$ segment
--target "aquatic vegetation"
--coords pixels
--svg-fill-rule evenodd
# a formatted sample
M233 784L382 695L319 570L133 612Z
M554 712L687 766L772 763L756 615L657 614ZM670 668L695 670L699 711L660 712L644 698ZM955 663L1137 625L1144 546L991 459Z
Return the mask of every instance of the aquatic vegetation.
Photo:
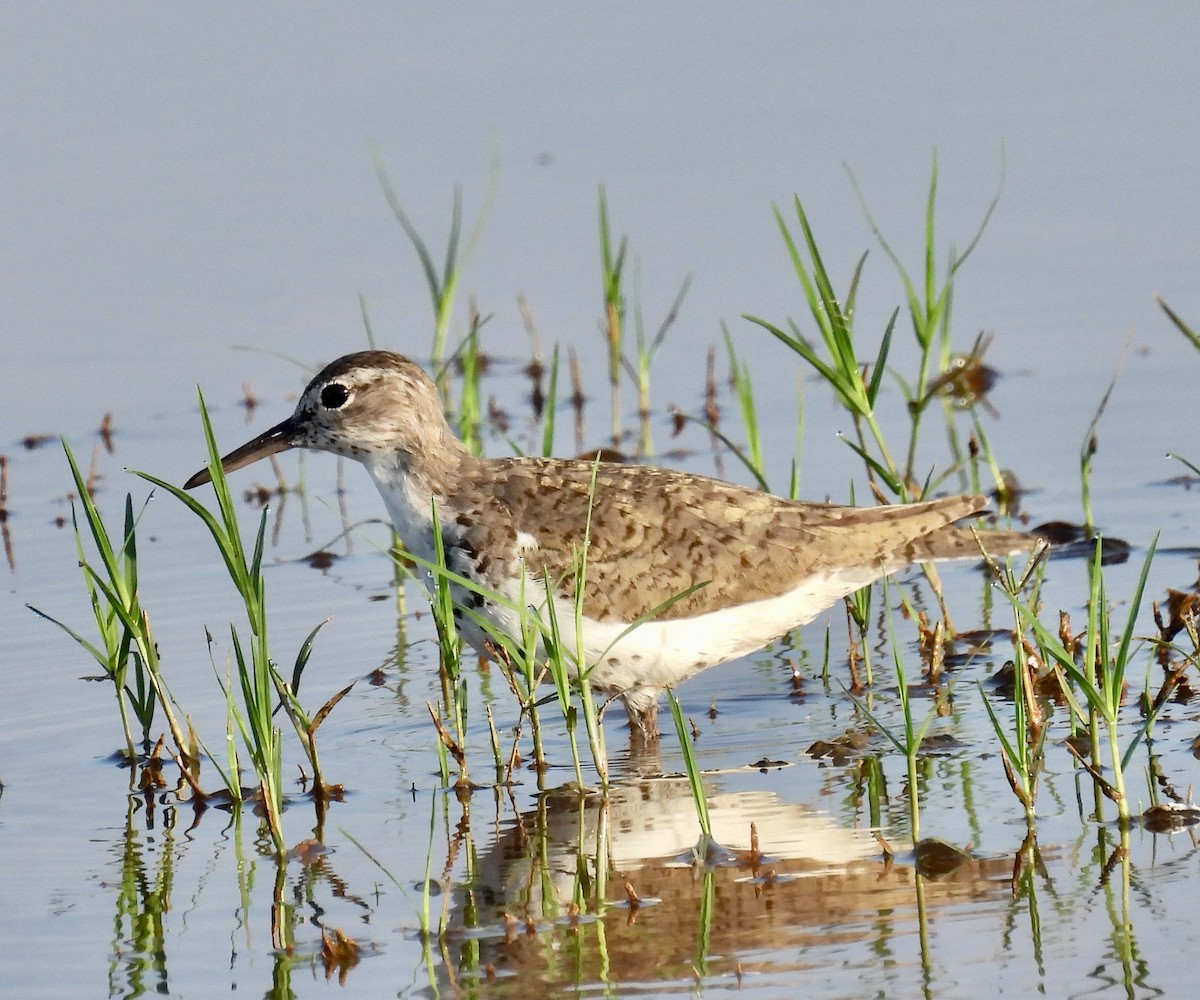
M77 503L83 510L85 524L96 554L94 562L85 549L85 535L72 504L72 524L80 568L101 645L98 646L62 622L31 606L31 610L60 627L91 655L114 686L126 745L125 754L131 768L131 781L135 780L138 755L128 715L131 710L141 729L142 752L149 752L156 713L162 712L181 755L194 758L194 744L184 736L163 677L148 613L143 609L138 581L137 517L134 513L132 495L125 495L123 530L118 543L103 521L68 443L62 442L75 487Z
M198 829L207 806L228 810L243 920L252 910L256 857L242 843L246 805L266 813L256 849L267 866L274 982L280 996L305 964L348 983L365 974L377 952L414 947L430 994L470 995L520 980L575 991L657 981L728 987L764 974L796 979L808 955L851 926L877 953L907 951L926 973L938 963L934 921L970 898L1004 913L1007 949L1025 920L1028 950L1041 954L1045 900L1073 916L1045 872L1056 862L1105 902L1103 920L1122 944L1113 960L1132 983L1139 958L1130 920L1133 831L1186 829L1200 817L1152 739L1200 661L1194 586L1154 603L1158 635L1141 640L1157 545L1152 542L1131 586L1109 555L1130 552L1093 527L1091 475L1099 408L1080 449L1082 524L1045 530L1074 539L1019 566L989 562L978 575L979 594L944 593L936 573L866 587L851 595L810 649L797 633L751 661L756 703L714 683L690 709L688 686L667 692L675 739L648 749L605 738L615 727L571 651L580 646L581 597L568 615L489 591L449 569L440 538L432 561L393 548L389 582L397 630L395 654L369 674L384 736L348 725L338 752L352 796L326 776L315 737L351 684L312 711L299 700L302 675L326 656L312 627L287 671L273 659L266 578L269 510L246 526L222 473L208 411L199 400L216 510L154 475L144 478L185 505L208 530L245 613L208 647L227 710L226 751L213 753L166 691L139 586L139 517L127 496L119 535L104 524L68 449L77 502L76 542L99 641L69 630L115 686L129 757L139 759L146 803L171 803L163 827L173 838L176 806L190 800ZM901 282L903 301L869 346L853 315L864 272L860 257L844 293L838 293L800 199L774 218L814 327L756 319L745 328L803 361L805 399L763 402L762 351L739 355L734 334L722 326L723 374L714 348L694 412L655 413L651 373L689 285L686 281L656 333L647 336L627 240L613 238L606 194L599 195L602 331L605 342L605 447L650 455L654 418L707 436L714 464L729 458L765 489L774 462L761 421L794 412L796 446L787 493L799 494L806 413L828 398L852 419L849 446L876 498L915 499L959 483L1016 501L993 449L986 336L958 343L950 323L955 278L980 234L938 274L934 241L936 164L927 197L922 267L907 268L871 223ZM590 459L602 450L584 435L585 375L570 357L571 396L561 389L558 345L544 357L528 305L521 306L534 350L524 369L530 407L489 398L490 380L514 361L488 357L486 316L472 306L455 347L452 312L464 262L461 197L456 191L445 263L439 267L380 176L430 285L440 401L476 452L492 444L547 455L554 451L559 408L572 408L578 452ZM131 803L116 901L120 940L134 934L127 913L168 908L176 883L166 860L142 863L140 817ZM402 781L375 806L422 828L419 839L362 831L374 779L344 745L395 739ZM318 819L309 840L286 837L285 715L296 733ZM494 630L486 659L463 654L462 629L491 627L460 600L465 591L506 609L522 624L516 637ZM1046 604L1046 580L1086 572L1069 614ZM892 360L900 317L914 330L916 364L902 373ZM427 587L432 620L416 627L404 590L414 576ZM206 756L221 774L224 792L206 792L190 758ZM159 713L171 710L174 747L152 744ZM587 536L571 566L578 595L589 575ZM164 951L162 923L140 932L144 954ZM427 655L438 676L427 688L406 667ZM172 752L188 777L174 788L165 775ZM354 829L325 834L329 808ZM1141 807L1136 775L1144 759L1149 806ZM154 970L145 957L127 960L131 978ZM626 419L623 391L636 393L635 425ZM1037 834L1063 852L1070 862L1041 853ZM720 425L720 405L728 405L739 428ZM1007 844L1010 812L1024 838ZM243 758L257 787L241 787ZM879 405L898 390L903 409Z

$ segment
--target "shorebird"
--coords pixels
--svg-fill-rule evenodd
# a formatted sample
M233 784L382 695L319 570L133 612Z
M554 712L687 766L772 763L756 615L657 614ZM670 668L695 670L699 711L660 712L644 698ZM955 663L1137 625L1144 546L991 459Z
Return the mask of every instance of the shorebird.
M426 562L435 562L435 530L440 530L447 568L483 589L451 585L461 635L483 656L502 634L521 642L522 608L533 610L547 623L552 608L568 658L600 693L623 700L634 739L656 740L658 695L700 671L756 650L810 620L838 599L912 563L981 556L976 534L952 523L984 510L986 498L966 494L907 504L858 507L791 500L703 476L640 465L555 458L477 458L451 433L433 380L412 360L387 351L365 351L346 355L327 366L308 384L292 415L221 459L226 473L292 447L331 452L361 463L375 482L404 548ZM996 531L980 534L991 553L1003 555L1033 547L1030 535ZM587 540L581 623L576 629L577 556ZM186 481L187 490L211 481L207 468Z

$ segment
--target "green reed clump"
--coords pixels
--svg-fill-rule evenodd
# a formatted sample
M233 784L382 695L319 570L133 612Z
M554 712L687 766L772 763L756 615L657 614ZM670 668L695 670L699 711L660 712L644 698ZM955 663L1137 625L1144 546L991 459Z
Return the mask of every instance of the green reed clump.
M653 336L648 338L645 329L640 291L634 301L635 351L633 361L623 355L621 359L623 367L636 386L638 398L639 443L637 451L639 456L645 458L654 453L651 435L651 366L670 328L675 322L693 279L690 273L684 280L664 319ZM640 289L638 270L635 262L635 289Z
M602 278L602 294L605 313L604 333L608 350L608 364L607 368L611 399L610 414L611 425L610 436L613 447L619 446L622 429L620 394L620 376L623 353L623 328L625 305L622 283L628 245L627 238L622 237L614 252L609 222L606 194L602 186L599 192L599 220Z
M1025 811L1027 823L1032 825L1036 817L1036 802L1039 778L1043 764L1049 720L1038 686L1041 662L1031 642L1025 637L1022 618L1015 604L1020 597L1045 570L1044 551L1030 561L1019 578L1010 564L1001 565L989 559L989 566L1003 591L1014 603L1015 636L1013 666L1014 689L1013 698L1014 710L1011 730L1004 725L982 685L978 685L985 709L1001 747L1001 758L1010 787Z
M1089 752L1086 756L1069 741L1066 745L1093 780L1099 792L1115 803L1122 824L1130 822L1129 800L1124 777L1135 751L1155 721L1156 712L1148 712L1137 732L1123 750L1120 744L1120 711L1125 692L1126 675L1133 655L1136 621L1157 543L1157 536L1149 548L1135 589L1128 602L1128 619L1119 634L1114 632L1102 565L1102 539L1097 537L1093 556L1089 563L1089 594L1086 629L1080 638L1078 654L1069 634L1069 623L1064 622L1058 635L1045 626L1027 603L1009 594L1016 613L1019 635L1030 631L1037 657L1053 667L1073 720L1089 738Z
M480 381L484 360L479 351L479 335L484 319L472 308L467 335L454 353L450 363L457 363L461 374L461 386L458 405L454 408L458 426L458 437L474 455L482 454L481 430L483 419L480 386Z
M904 479L912 480L915 472L921 415L934 396L931 387L950 373L952 362L950 324L955 276L980 241L999 200L999 188L988 205L977 229L963 252L951 251L944 276L938 283L935 222L938 170L936 156L932 163L925 215L924 252L920 287L914 280L873 219L855 178L851 175L851 180L873 233L900 276L904 286L909 317L920 354L917 376L912 383L901 382L912 415ZM998 186L1003 187L1003 171Z
M722 331L726 346L729 365L729 376L739 407L747 443L741 446L718 428L711 417L700 418L681 413L683 420L701 424L714 440L718 442L745 467L760 490L770 491L763 460L760 431L752 380L748 366L738 358L726 325L722 323ZM795 497L798 486L798 462L793 461L792 468L790 495ZM802 400L798 394L800 409L797 431L798 440L802 439L803 419Z
M447 753L454 757L459 767L459 782L465 785L468 781L466 755L465 751L468 715L468 700L466 682L462 667L462 644L458 636L451 582L447 572L435 573L430 603L438 639L439 659L439 673L442 684L442 700L454 728L453 734L445 732L435 714L434 720L439 730L439 761L443 781L449 781ZM435 564L442 570L446 570L446 554L436 506L433 511Z
M578 787L581 793L584 787L577 733L579 715L582 710L588 742L592 752L594 765L603 787L607 786L607 756L604 748L602 727L599 721L599 713L588 680L589 669L583 668L565 640L567 627L577 637L578 631L572 623L560 623L553 603L549 602L546 607L548 622L542 636L546 666L564 720ZM544 582L548 589L553 583L547 575ZM578 643L575 648L583 649Z
M462 245L463 208L461 187L455 186L453 196L451 218L443 264L439 270L426 243L404 210L382 163L376 159L376 173L388 204L416 252L430 292L434 314L434 336L430 355L435 368L441 369L445 358L453 305L464 267L479 238L495 197L498 178L497 164L493 161L489 184L479 218L467 241Z
M919 287L867 213L873 231L899 273L905 289L908 314L919 353L916 373L909 379L894 373L907 401L909 424L903 462L899 462L875 411L900 309L890 316L873 357L861 354L855 342L854 319L855 301L866 255L859 259L844 297L837 294L800 198L793 199L799 240L781 211L775 208L775 219L820 338L816 343L805 336L795 322L789 321L787 330L760 317L746 316L790 348L818 373L853 419L855 437L846 442L865 464L869 480L880 483L894 496L905 500L927 493L950 473L924 483L918 473L918 452L923 416L932 400L944 395L953 386L954 359L950 351L950 317L954 277L977 243L997 202L993 199L975 236L962 254L952 253L944 278L937 278L935 223L937 168L935 159L926 207L923 279ZM967 398L967 409L974 407L974 398Z
M298 697L301 677L310 657L316 634L331 620L327 618L312 629L302 644L294 664L291 680L286 680L272 667L271 675L281 706L291 722L312 769L314 798L319 802L341 792L341 786L327 784L321 767L316 742L316 731L332 710L353 688L358 681L352 682L341 689L312 713L304 708Z
M274 714L282 698L286 713L295 724L315 769L319 770L313 739L321 714L314 725L293 700L319 624L302 646L289 683L282 680L269 653L266 620L266 590L262 569L267 511L262 511L251 554L243 546L235 504L222 468L219 451L202 394L198 394L203 431L209 459L208 469L217 502L216 515L189 493L153 475L138 473L141 477L173 495L205 524L223 559L230 577L242 601L251 633L246 645L236 626L231 623L230 632L239 700L234 699L230 684L224 685L231 729L237 729L248 752L259 783L269 831L278 852L285 850L281 821L283 805L282 730L274 724ZM231 794L240 799L236 755L231 747L229 772L223 775Z
M469 715L469 693L462 660L463 642L459 633L459 615L467 615L479 628L488 628L486 620L474 607L468 607L455 600L454 587L478 596L480 602L492 601L508 606L503 597L471 582L448 567L444 537L440 529L436 503L432 509L434 548L434 561L430 562L404 550L393 550L393 559L409 571L414 565L430 578L419 577L426 586L438 644L439 677L442 691L439 707L431 703L427 706L438 736L439 772L444 785L450 782L449 758L453 758L458 768L457 785L469 786L469 773L466 753ZM497 646L496 655L508 681L520 698L518 683L511 675L511 656L504 647ZM489 715L498 782L501 778L502 767L497 736ZM537 726L535 721L535 748L540 749ZM521 697L523 712L529 703Z
M861 652L865 676L865 683L868 688L873 686L874 674L869 632L870 626L872 598L874 591L873 585L868 585L853 592L844 599L848 620L848 626L852 625L857 631L856 644ZM850 641L855 642L852 635Z
M793 322L788 332L766 320L748 314L746 318L764 328L796 353L820 375L852 416L858 442L848 442L866 463L871 478L878 476L894 495L904 496L907 488L896 462L892 459L883 430L876 418L875 409L885 370L897 313L893 314L886 327L873 363L863 364L856 353L853 334L854 303L865 255L859 261L844 300L836 294L801 202L797 196L794 206L810 264L806 263L782 213L775 207L775 219L829 358L825 360ZM872 458L863 428L871 435L880 459ZM869 381L863 374L870 370Z
M138 577L137 524L131 494L125 497L123 532L118 543L103 522L68 443L62 441L73 479L78 499L97 559L94 563L88 555L74 502L72 506L72 521L78 558L100 642L97 646L64 623L33 607L32 611L61 628L93 657L114 685L129 761L137 759L129 716L131 710L140 727L143 750L149 751L155 714L160 705L179 752L186 758L194 759L195 751L175 717L170 696L162 676L158 653L147 613L141 605Z
M536 695L537 686L548 673L553 682L569 737L576 774L582 789L582 765L575 736L578 714L573 698L581 698L595 769L605 783L607 762L597 708L586 682L586 671L580 671L549 601L538 605L526 600L513 601L451 570L434 508L434 561L429 561L406 551L399 558L428 572L431 609L437 632L443 689L443 713L430 708L439 736L443 780L448 780L447 751L459 765L459 782L467 782L468 689L461 662L462 642L459 633L459 616L487 636L488 646L520 704L522 715L530 715L540 784L545 765ZM500 630L480 609L487 604L519 623L522 635L517 639ZM443 714L450 719L453 731L447 730L441 720ZM479 599L466 601L456 595L456 591ZM552 581L545 580L546 592L550 594Z
M599 193L599 220L601 263L601 288L604 311L603 330L607 351L607 370L610 392L610 440L613 447L619 447L623 434L621 402L621 371L625 371L635 386L638 400L638 454L644 458L653 452L651 433L651 370L653 362L669 330L675 323L692 281L691 274L685 277L676 296L654 335L647 336L639 290L640 284L637 266L635 262L633 310L634 348L632 360L625 351L627 308L625 270L627 262L628 240L624 237L614 246L605 191L601 186Z
M548 383L542 407L542 431L540 445L540 456L545 457L553 456L556 425L555 415L558 395L559 358L559 351L557 343L552 352L549 368Z
M586 539L575 553L571 574L576 594L571 621L560 621L554 602L549 596L540 604L508 602L493 592L474 585L470 588L483 596L485 600L516 613L522 630L519 640L500 632L491 621L469 608L457 606L490 636L490 643L501 660L510 685L520 700L523 712L530 715L533 727L535 755L541 776L545 759L540 738L540 722L537 713L536 689L542 678L548 676L565 726L578 788L585 788L577 732L581 715L593 766L603 788L608 786L607 755L599 705L589 682L591 667L583 662L575 651L584 649L582 636L587 544ZM552 595L557 582L547 574L539 581L545 594ZM443 579L455 579L451 573Z
M857 705L871 723L904 757L906 763L911 835L915 845L920 839L920 816L918 755L925 734L937 711L931 709L919 723L915 720L903 654L891 618L888 581L885 577L882 582L885 604L888 608L889 625L888 629L903 726L898 734L871 711L865 700L856 700Z
M748 366L739 362L727 329L723 330L729 363L730 380L740 408L746 439L744 452L737 453L763 490L767 489L763 454L751 375Z

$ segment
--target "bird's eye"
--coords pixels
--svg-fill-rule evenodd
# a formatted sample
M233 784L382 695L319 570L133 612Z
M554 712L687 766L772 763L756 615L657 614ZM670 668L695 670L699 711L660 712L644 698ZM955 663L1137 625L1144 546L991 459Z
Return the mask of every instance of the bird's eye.
M350 392L344 385L335 382L329 384L322 389L320 396L321 404L328 409L337 409L345 405L350 397Z

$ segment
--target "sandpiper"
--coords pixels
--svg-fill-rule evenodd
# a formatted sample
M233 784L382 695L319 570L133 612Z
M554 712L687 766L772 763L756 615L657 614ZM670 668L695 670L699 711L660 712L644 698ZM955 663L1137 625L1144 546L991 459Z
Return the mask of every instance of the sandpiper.
M909 504L863 508L792 500L702 476L647 466L552 458L476 458L451 432L433 382L416 363L395 353L364 350L332 362L309 383L291 416L221 459L226 473L287 449L305 446L360 461L376 485L402 543L415 556L433 562L435 524L440 528L448 568L505 599L504 604L461 586L452 587L461 633L484 656L495 642L491 629L520 641L521 621L513 606L533 609L547 622L551 604L570 658L585 670L594 689L623 701L635 739L657 739L657 700L660 692L709 667L751 652L814 618L837 599L911 563L980 556L975 533L952 523L985 509L986 499L968 494ZM1030 549L1030 535L990 531L982 536L996 555ZM581 650L575 648L576 557L587 535L587 564L583 582ZM206 468L187 480L188 490L211 480Z

